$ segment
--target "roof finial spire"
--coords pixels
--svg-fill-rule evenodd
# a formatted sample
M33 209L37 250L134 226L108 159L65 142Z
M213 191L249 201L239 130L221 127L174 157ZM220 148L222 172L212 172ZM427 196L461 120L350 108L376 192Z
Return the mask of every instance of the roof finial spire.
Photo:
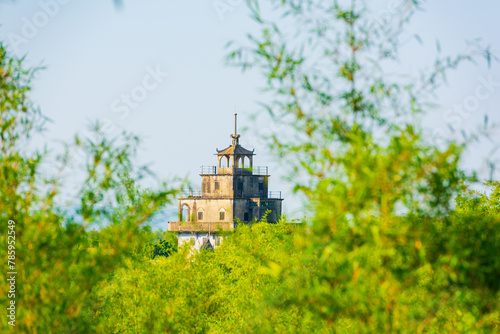
M234 134L236 137L237 133L237 113L234 114L235 118L235 130Z
M233 140L233 146L239 145L239 139L240 135L237 134L237 113L235 113L235 125L234 134L230 136Z

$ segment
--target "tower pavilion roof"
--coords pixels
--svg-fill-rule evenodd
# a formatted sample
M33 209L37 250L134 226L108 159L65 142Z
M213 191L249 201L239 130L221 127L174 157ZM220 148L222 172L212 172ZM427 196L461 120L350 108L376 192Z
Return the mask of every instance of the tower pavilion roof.
M217 150L218 153L215 155L255 155L253 152L253 150L251 151L242 147L241 145L237 144L236 145L232 145L221 151Z

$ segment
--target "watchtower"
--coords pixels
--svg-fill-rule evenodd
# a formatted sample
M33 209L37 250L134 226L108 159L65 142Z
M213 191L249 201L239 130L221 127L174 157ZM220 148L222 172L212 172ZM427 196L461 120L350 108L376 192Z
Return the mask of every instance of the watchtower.
M268 187L269 176L268 167L253 167L254 150L250 151L242 147L239 143L240 136L237 132L237 114L235 114L235 132L231 136L233 144L222 150L216 150L217 166L202 166L200 175L202 180L201 190L185 192L179 200L178 214L179 220L175 222L169 222L169 230L177 232L180 245L188 241L194 241L195 249L215 247L219 244L220 240L217 232L221 229L225 231L232 230L237 227L238 222L247 223L261 219L267 212L267 221L276 222L282 214L282 203L281 192L269 192Z

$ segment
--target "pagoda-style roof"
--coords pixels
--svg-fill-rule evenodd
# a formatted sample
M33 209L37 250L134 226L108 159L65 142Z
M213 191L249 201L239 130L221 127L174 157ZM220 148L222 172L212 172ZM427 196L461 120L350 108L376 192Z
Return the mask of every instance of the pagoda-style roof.
M237 132L237 114L235 114L235 133L229 136L232 138L232 145L223 150L219 151L217 148L218 153L214 155L223 156L251 156L255 155L253 150L251 151L244 148L240 145L239 144L239 140L240 136Z
M232 145L221 151L217 150L218 153L215 155L220 155L218 156L225 155L255 155L253 152L253 150L251 151L244 148L241 145L237 144L236 145Z

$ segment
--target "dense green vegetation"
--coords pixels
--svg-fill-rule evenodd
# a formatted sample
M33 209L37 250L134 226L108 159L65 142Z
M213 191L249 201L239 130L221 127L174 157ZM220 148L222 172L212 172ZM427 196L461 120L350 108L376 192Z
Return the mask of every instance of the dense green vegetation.
M288 129L270 139L273 149L290 170L290 180L307 199L312 218L297 225L283 218L277 225L263 221L224 236L224 243L214 251L193 252L188 248L177 249L174 235L153 231L144 223L176 196L177 181L161 184L155 189L142 189L139 181L149 173L132 162L139 140L126 134L117 138L107 138L97 125L91 138L77 138L55 162L46 152L27 149L30 140L40 129L44 119L29 100L30 83L37 70L27 69L0 44L0 221L1 248L7 250L8 220L16 221L16 331L28 333L154 333L158 332L207 333L259 332L298 333L414 333L494 333L500 331L500 182L486 183L490 190L486 195L468 189L476 176L467 174L459 167L466 143L449 142L439 147L429 140L419 121L427 106L427 98L439 85L446 71L478 56L492 57L486 49L478 48L458 57L438 59L424 82L394 78L383 71L398 58L398 38L420 2L414 1L395 21L377 25L361 7L312 1L273 1L279 20L269 21L254 0L248 3L256 23L261 26L262 35L250 36L249 43L230 51L228 62L246 69L257 68L265 75L266 89L276 98L265 108ZM79 211L70 214L61 209L61 198L76 149L83 153L83 169L73 175L83 175L77 195ZM0 303L7 306L7 283L0 285ZM5 316L0 323L1 332L11 329ZM285 24L299 31L282 31L281 24ZM1 270L0 277L5 283L7 270Z

